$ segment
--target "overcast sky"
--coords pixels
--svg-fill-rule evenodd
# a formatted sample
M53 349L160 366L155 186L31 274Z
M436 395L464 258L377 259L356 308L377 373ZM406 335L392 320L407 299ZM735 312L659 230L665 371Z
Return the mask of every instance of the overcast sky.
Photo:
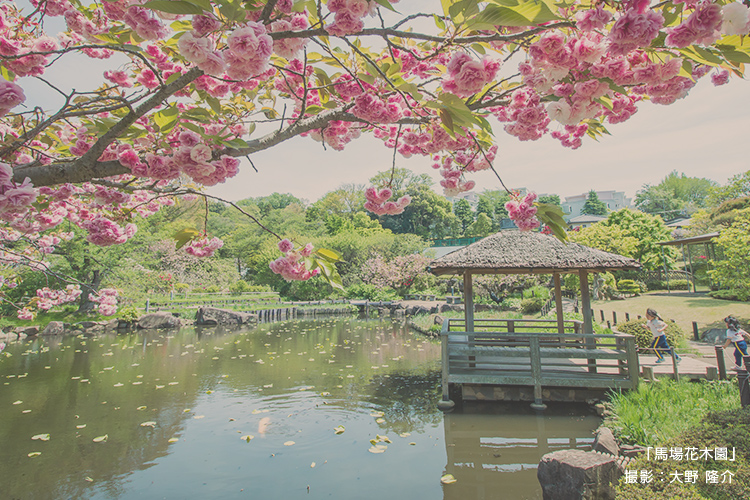
M641 103L638 111L628 122L607 126L611 134L596 141L587 137L579 150L570 150L548 136L533 142L521 142L503 132L500 124L494 123L499 151L494 164L507 186L512 188L525 187L539 193L559 194L563 198L592 190L619 190L631 197L645 184L656 184L673 170L695 177L706 177L723 184L732 176L750 169L748 150L750 139L750 82L734 78L725 86L715 88L707 78L700 81L687 97L669 106ZM309 138L296 138L270 150L253 155L253 161L259 172L244 167L238 176L208 191L231 200L268 195L274 192L289 193L312 202L344 183L366 183L374 174L391 167L392 151L384 147L381 141L365 136L352 142L341 152L323 150L321 144ZM397 156L397 166L408 168L418 173L430 173L438 181L439 177L425 158L404 158ZM485 172L468 177L477 180L477 191L501 189L494 175Z

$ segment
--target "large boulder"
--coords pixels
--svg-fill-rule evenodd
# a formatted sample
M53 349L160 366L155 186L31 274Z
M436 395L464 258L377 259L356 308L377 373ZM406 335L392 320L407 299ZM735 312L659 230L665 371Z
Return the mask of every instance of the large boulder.
M137 323L137 327L143 329L174 328L178 328L182 325L180 319L168 312L156 312L147 314L139 318Z
M41 336L52 336L63 335L65 332L65 324L60 321L51 321L40 333Z
M612 432L609 428L602 426L597 429L592 447L592 451L618 456L620 453L620 449Z
M558 451L544 455L539 464L537 476L542 488L544 500L614 500L616 494L614 489L623 473L616 457L599 453L574 449Z
M38 335L40 330L39 326L29 326L25 327L21 326L22 327L17 327L14 331L18 334L19 338L29 337Z
M253 323L257 323L259 317L255 314L252 314L210 307L202 307L197 310L195 325L239 325Z

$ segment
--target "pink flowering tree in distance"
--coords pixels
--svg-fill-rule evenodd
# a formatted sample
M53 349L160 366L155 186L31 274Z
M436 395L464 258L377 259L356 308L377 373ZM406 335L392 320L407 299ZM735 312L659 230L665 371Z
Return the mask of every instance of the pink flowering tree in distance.
M224 182L244 167L239 160L276 146L293 137L306 136L338 151L368 132L402 156L425 155L441 173L444 191L449 197L473 188L472 172L492 169L502 184L493 137L501 131L528 142L549 134L565 147L578 148L585 139L608 133L607 127L629 119L644 100L665 106L685 97L700 78L708 76L718 86L741 74L750 57L750 11L745 3L733 0L617 0L556 2L552 0L433 0L435 11L401 17L398 0L124 0L93 2L62 0L24 0L20 7L9 1L0 3L0 287L14 286L21 265L47 271L46 257L60 240L72 236L63 230L73 223L86 231L88 242L104 246L122 244L135 234L138 222L181 196L205 196L201 188ZM270 268L287 279L308 279L318 273L337 284L336 254L278 236L282 255ZM507 208L521 229L532 230L544 222L558 237L565 238L561 214L530 196L514 195ZM74 53L111 64L98 80L85 75L68 91L46 75L52 67L64 66ZM377 214L397 214L411 201L407 197L394 200L388 183L367 189L367 208ZM186 228L176 238L193 255L210 256L222 243L204 231ZM58 291L40 290L35 304L17 305L23 318L33 314L33 308L73 299L86 291L74 288ZM29 82L44 86L60 103L51 110L40 106L30 97ZM109 290L94 298L105 312L115 311L115 293ZM76 78L75 70L68 68L65 79Z

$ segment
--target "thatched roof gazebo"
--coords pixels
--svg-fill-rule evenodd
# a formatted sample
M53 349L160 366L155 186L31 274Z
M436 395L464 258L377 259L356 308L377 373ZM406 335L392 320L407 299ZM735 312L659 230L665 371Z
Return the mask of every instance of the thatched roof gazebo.
M588 273L618 270L634 270L642 268L636 260L574 243L564 243L554 236L534 232L502 231L434 260L430 265L429 269L434 275L457 274L463 275L466 327L468 331L474 331L472 276L476 274L552 274L554 278L557 319L559 331L563 331L562 298L560 273L577 273L580 278L584 332L593 332L588 279Z

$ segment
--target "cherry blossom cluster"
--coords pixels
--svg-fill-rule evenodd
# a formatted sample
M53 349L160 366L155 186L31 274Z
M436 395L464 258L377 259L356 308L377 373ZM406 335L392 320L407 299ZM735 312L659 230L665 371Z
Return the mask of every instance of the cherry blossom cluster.
M117 311L117 306L118 300L117 300L119 293L117 289L109 288L98 290L98 294L89 294L89 300L93 302L97 303L97 309L99 313L105 316L113 316Z
M20 185L13 180L13 171L11 167L4 163L0 163L0 219L9 222L14 222L27 213L31 205L37 199L37 191L32 185L28 177Z
M65 290L53 290L47 287L37 290L36 293L38 300L35 305L41 310L47 311L53 307L59 305L77 300L82 293L79 285L67 285Z
M270 269L276 274L278 274L287 281L305 281L310 279L320 273L320 269L316 268L311 271L307 269L305 262L301 259L308 257L312 254L314 248L311 242L299 249L295 250L294 245L289 239L284 239L279 242L278 247L281 252L285 255L276 259L269 264Z
M330 11L335 14L334 22L326 26L326 31L332 35L340 36L357 33L364 28L363 18L369 14L374 14L377 3L373 0L329 0L327 6ZM399 0L387 0L391 3L397 3Z
M478 93L485 85L494 79L500 67L500 62L489 58L485 58L481 61L474 60L470 54L460 51L454 54L447 66L448 76L443 82L443 89L460 96L465 97Z
M189 254L199 258L210 257L219 249L224 245L223 241L215 236L209 240L207 236L202 238L191 240L185 248L185 251Z
M393 195L392 190L387 187L379 190L373 187L370 187L365 190L365 195L366 201L364 205L365 209L377 215L395 215L403 213L405 209L411 202L411 197L407 195L403 196L396 201L389 201Z
M521 231L527 231L536 229L540 227L540 222L537 217L537 208L533 205L538 196L532 192L528 192L522 199L519 193L514 193L511 200L505 203L505 207L510 217Z
M26 99L23 89L19 86L12 82L0 80L0 116L6 115L11 109L23 103Z

